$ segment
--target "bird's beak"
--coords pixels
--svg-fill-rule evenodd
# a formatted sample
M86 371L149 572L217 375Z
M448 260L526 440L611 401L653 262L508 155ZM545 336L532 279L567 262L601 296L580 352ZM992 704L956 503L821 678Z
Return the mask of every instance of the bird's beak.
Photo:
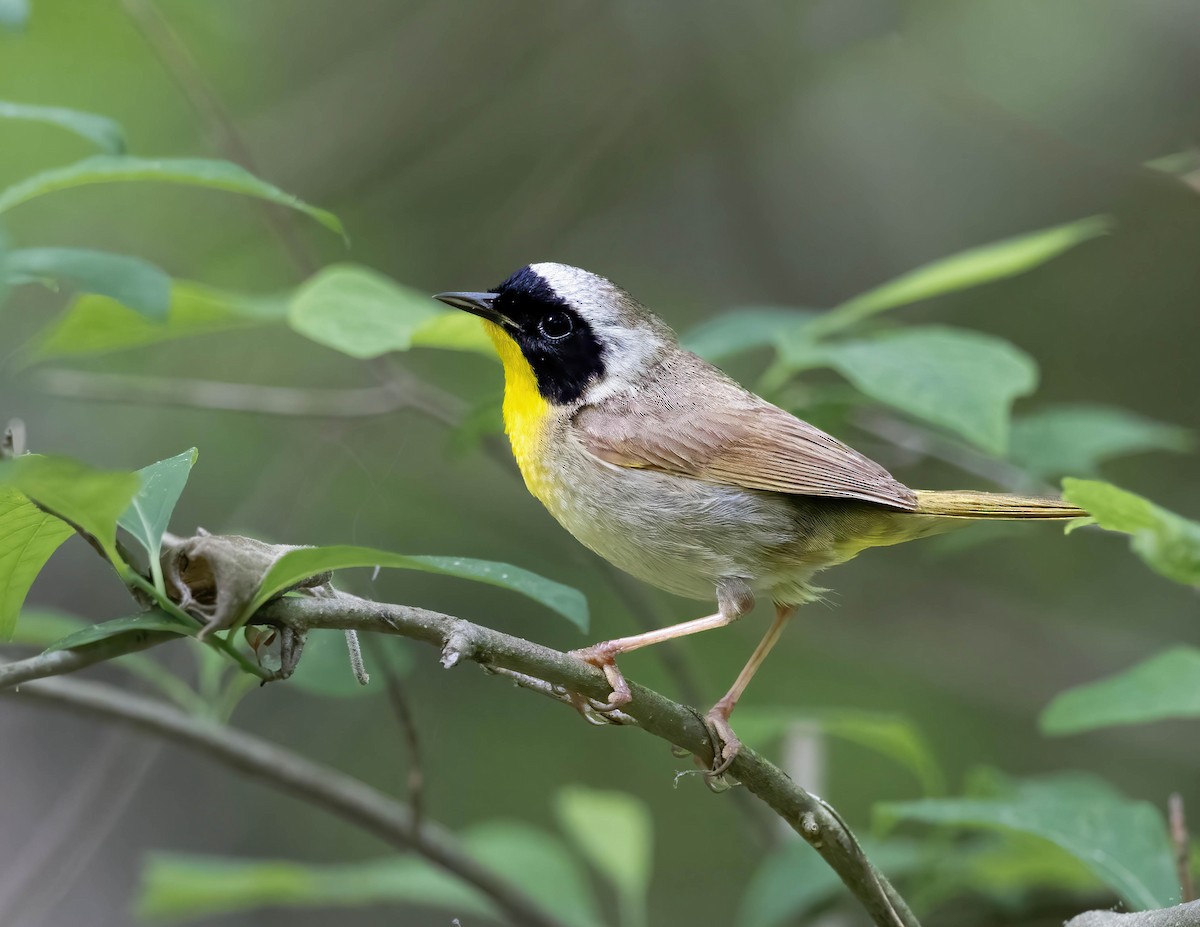
M516 327L514 322L494 308L494 304L497 294L488 292L447 292L434 295L434 298L450 306L478 316L487 320L506 327Z

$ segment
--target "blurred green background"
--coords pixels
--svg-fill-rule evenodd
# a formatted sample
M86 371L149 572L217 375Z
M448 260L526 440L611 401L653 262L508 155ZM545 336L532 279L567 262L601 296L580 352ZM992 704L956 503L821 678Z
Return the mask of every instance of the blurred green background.
M1009 338L1038 360L1042 385L1017 413L1055 402L1103 402L1193 429L1197 426L1200 198L1184 184L1141 165L1198 142L1200 17L1187 0L1002 0L649 3L164 0L156 5L235 124L259 175L341 216L353 241L350 251L317 225L286 217L295 247L283 247L251 200L168 187L110 186L63 193L12 211L6 226L12 244L92 247L144 256L177 277L266 294L294 286L322 263L353 259L424 291L487 288L530 261L566 261L612 277L681 331L736 306L828 307L915 266L973 245L1094 214L1113 215L1116 229L1027 274L900 310L904 322L944 322ZM826 577L834 593L795 621L743 704L899 712L922 728L955 791L970 768L988 764L1019 775L1062 769L1091 770L1160 807L1175 789L1200 813L1195 724L1174 722L1050 740L1038 732L1036 716L1058 691L1128 666L1179 640L1195 640L1196 593L1153 576L1115 536L1032 525L982 544L932 542L870 553ZM604 564L568 537L524 490L510 463L415 411L370 418L290 418L54 397L14 372L0 380L0 413L24 418L33 449L127 470L198 445L201 456L173 523L294 543L344 543L508 561L583 589L591 603L594 630L586 638L534 605L496 590L416 574L346 575L342 587L385 600L424 605L564 649L638 629ZM128 924L142 857L152 848L335 862L379 853L371 838L199 760L94 723L4 703L0 717L0 883L24 901L18 924ZM553 827L552 792L565 782L630 791L649 802L657 828L650 924L731 923L761 852L734 797L712 797L652 738L587 727L566 711L463 667L449 674L415 644L407 683L424 743L429 813L452 826L509 817ZM131 17L143 3L35 0L24 31L0 32L0 98L101 112L122 122L138 155L229 157L228 140L199 117ZM201 338L83 361L76 369L303 387L372 386L374 369L279 329ZM406 756L385 698L318 699L281 684L250 693L234 720L392 792L402 791ZM873 802L918 796L914 778L874 752L829 740L821 792L863 831ZM128 598L83 543L67 544L29 598L97 621L128 612ZM1161 452L1107 464L1103 476L1187 515L1200 512L1196 457ZM765 605L749 619L681 645L706 701L722 693L765 627ZM90 153L83 141L49 128L0 122L0 186ZM500 395L500 367L479 355L415 350L402 358L407 368L485 411ZM987 483L832 420L823 422L912 485L946 488ZM0 319L0 355L7 356L64 307L67 295L24 288ZM55 826L94 840L95 853L21 882L38 848L55 848ZM353 924L446 924L443 913L370 906L335 916ZM680 698L677 682L652 650L624 661L630 677ZM229 925L328 924L329 911L264 911L221 919ZM657 624L698 616L703 606L639 589ZM729 371L752 384L770 360L763 351L736 357ZM979 904L945 924L1009 923ZM54 814L83 793L87 808L63 825Z

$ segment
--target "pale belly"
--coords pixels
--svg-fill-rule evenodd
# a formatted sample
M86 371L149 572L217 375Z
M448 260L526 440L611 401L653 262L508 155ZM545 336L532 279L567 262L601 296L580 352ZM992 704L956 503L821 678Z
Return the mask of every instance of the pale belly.
M659 588L688 598L712 600L721 581L741 580L756 593L787 604L799 604L816 596L808 581L817 570L846 558L830 554L834 542L822 518L806 517L802 504L781 495L692 480L647 470L621 468L601 462L567 439L556 444L556 453L518 456L528 488L561 524L584 545L623 570Z

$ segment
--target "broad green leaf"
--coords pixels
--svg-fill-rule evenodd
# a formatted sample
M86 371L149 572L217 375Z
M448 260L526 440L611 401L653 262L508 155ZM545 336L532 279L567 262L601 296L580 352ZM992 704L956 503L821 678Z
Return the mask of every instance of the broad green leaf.
M360 266L341 264L326 268L307 281L291 298L288 319L292 328L309 339L357 358L373 358L390 352L407 350L412 346L415 330L442 314L428 294L399 285L386 276Z
M9 274L10 283L31 282L51 279L67 283L80 290L109 297L151 319L161 320L166 318L171 300L171 278L157 266L139 258L99 251L62 248L39 248L13 251L4 258L3 269Z
M49 193L83 186L120 182L157 182L199 187L247 195L301 211L344 238L345 233L340 221L330 212L314 207L268 183L259 179L238 165L226 161L202 159L149 159L130 156L99 155L59 168L51 169L19 182L0 193L0 213Z
M1008 446L1010 409L1015 398L1031 393L1037 384L1037 367L1030 357L1003 339L972 331L928 326L881 333L871 338L830 344L822 348L823 359L866 395L875 400L952 431L990 453L1003 454Z
M483 328L481 320L467 313L459 311L440 311L435 315L425 320L413 330L411 340L412 346L482 353L490 357L496 357L495 347Z
M49 652L65 650L83 646L126 633L150 631L167 631L191 637L200 629L198 624L189 625L161 611L154 611L91 625L77 630L54 642L45 649Z
M266 602L305 579L327 571L358 567L384 567L414 570L457 577L500 587L520 593L555 611L584 631L588 626L587 601L579 591L519 568L505 564L464 558L401 555L370 548L343 545L338 546L303 548L290 551L278 559L267 572L256 595L234 624L239 627Z
M7 641L12 635L23 603L33 582L53 553L74 532L69 525L41 510L20 492L10 486L0 486L0 641Z
M880 753L910 771L916 778L927 795L936 795L945 792L945 779L934 755L921 731L904 716L859 711L852 709L834 709L811 711L800 708L747 706L738 712L737 731L744 741L753 745L764 745L779 739L795 728L805 726L816 729L827 736L841 739Z
M157 462L139 470L140 488L119 520L119 525L127 530L145 549L156 587L164 593L159 556L163 537L176 504L186 484L198 454L196 447L179 455Z
M119 123L105 116L65 108L0 101L0 119L22 120L50 124L71 132L91 142L108 154L119 155L123 153L126 145L124 133ZM4 9L6 4L0 0L0 23L4 22ZM11 8L14 4L9 0L7 6Z
M74 460L36 455L26 455L0 463L0 486L12 487L45 508L88 533L101 545L113 565L123 571L124 566L116 550L115 537L117 522L129 504L140 482L135 473L98 471Z
M29 15L29 0L0 0L0 27L12 31L18 31L24 29L28 21Z
M87 629L86 623L79 618L49 609L27 609L22 610L18 626L13 638L14 643L45 648L72 634ZM124 654L112 661L121 667L155 686L165 695L181 707L190 711L204 711L207 706L190 686L163 666L140 654ZM208 648L200 648L204 653L210 652Z
M922 266L845 302L811 323L812 332L823 335L848 328L883 311L953 292L971 288L1029 271L1085 241L1111 231L1113 222L1108 217L1096 216L969 249Z
M743 894L736 927L776 927L810 922L802 918L840 896L847 895L847 890L836 873L813 848L799 839L789 839L787 843L771 851L759 866ZM885 876L892 880L920 870L924 853L917 842L897 839L886 841L862 840L865 854Z
M1162 814L1151 804L1127 799L1102 780L1086 774L1063 774L1015 782L992 798L933 799L876 805L877 816L886 824L902 820L963 827L1018 831L1047 839L1081 860L1099 879L1118 893L1131 907L1140 910L1169 906L1180 901L1171 848Z
M641 800L626 792L588 789L579 785L560 789L555 807L560 825L583 855L614 888L620 901L622 927L641 927L647 923L647 895L653 864L653 824L648 807Z
M1132 535L1131 547L1152 569L1169 579L1187 585L1200 585L1200 523L1184 518L1160 507L1145 498L1104 482L1068 478L1063 481L1064 499L1089 511L1092 521L1106 529Z
M729 311L699 324L682 335L681 342L683 347L711 361L754 349L774 346L780 333L807 322L816 316L815 311L777 307L744 307Z
M112 299L101 296L84 296L76 298L61 317L50 324L36 339L28 353L31 362L104 353L149 345L191 336L216 333L251 327L283 318L287 309L282 299L225 292L187 281L174 281L171 287L169 308L165 322L153 321Z
M301 660L287 683L316 696L345 698L384 694L387 688L382 685L363 686L352 673L348 655L345 633L341 631L314 628L307 633ZM405 675L411 669L412 658L404 640L396 636L375 635L377 647L364 647L364 658L367 671L372 674L377 672L376 662L379 649L398 675Z
M1067 690L1056 697L1041 715L1040 724L1044 732L1056 735L1071 734L1110 726L1143 723L1168 719L1200 716L1200 649L1177 645L1131 668L1102 679Z
M1124 410L1106 406L1081 404L1052 406L1018 418L1013 423L1009 458L1035 476L1094 475L1102 463L1112 458L1153 450L1186 451L1193 445L1193 437L1186 429L1152 420Z
M285 861L262 861L159 852L151 853L142 872L141 894L136 906L139 919L161 922L187 921L266 907L345 907L402 903L442 908L461 916L496 917L491 905L464 881L415 857L395 857L341 865L316 865Z
M402 903L443 908L453 915L501 919L491 900L460 879L413 855L340 865L311 865L281 861L258 861L162 853L153 855L143 873L142 893L137 907L140 917L164 920L183 920L266 907L341 907ZM461 836L468 853L521 889L569 927L600 927L602 922L584 876L559 841L524 824L496 822L474 827Z

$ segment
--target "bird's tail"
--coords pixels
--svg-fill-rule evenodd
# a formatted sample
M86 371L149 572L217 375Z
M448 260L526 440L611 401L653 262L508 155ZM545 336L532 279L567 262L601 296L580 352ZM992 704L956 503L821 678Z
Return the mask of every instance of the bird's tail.
M1088 516L1088 512L1078 507L1056 499L974 491L923 491L917 490L915 513L952 518L977 519L1062 519Z

